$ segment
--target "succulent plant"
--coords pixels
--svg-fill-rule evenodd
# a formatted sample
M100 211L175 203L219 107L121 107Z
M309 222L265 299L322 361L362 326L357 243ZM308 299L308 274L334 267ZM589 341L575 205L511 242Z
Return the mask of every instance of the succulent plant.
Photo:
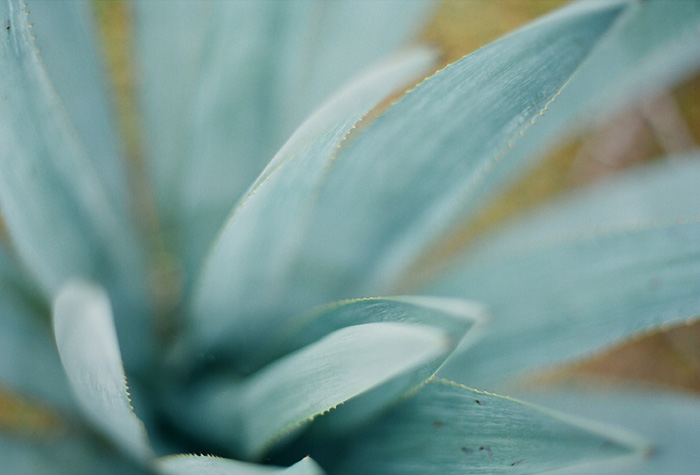
M495 228L465 250L449 251L446 243L562 140L689 77L700 68L700 3L688 1L582 1L566 6L441 69L405 93L393 96L435 69L436 51L419 46L396 53L429 15L431 6L422 2L237 1L233 2L131 2L140 119L131 126L141 132L148 178L143 178L120 144L102 78L89 3L5 0L0 5L0 205L4 226L0 263L0 459L5 473L156 473L160 474L317 473L496 473L505 472L690 473L698 468L700 404L694 397L628 388L611 393L585 388L554 388L538 393L513 383L536 370L580 358L646 329L692 321L700 314L699 152L647 164L581 190Z

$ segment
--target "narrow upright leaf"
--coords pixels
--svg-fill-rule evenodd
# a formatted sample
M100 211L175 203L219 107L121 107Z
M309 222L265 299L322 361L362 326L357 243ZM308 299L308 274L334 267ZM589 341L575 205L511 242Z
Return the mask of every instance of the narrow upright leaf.
M145 461L153 456L143 424L133 412L129 398L124 371L108 298L103 290L91 284L80 282L73 282L65 287L55 300L53 311L54 330L60 357L74 393L84 414L92 425L110 439L127 454L138 460Z
M64 25L65 30L56 31L53 21L32 24L31 11L24 1L10 0L0 4L0 15L9 27L4 28L0 37L0 172L0 209L11 243L23 264L30 272L47 299L53 299L65 283L74 278L88 278L98 280L118 297L117 304L126 307L117 323L119 331L147 335L146 321L139 312L143 309L145 288L140 245L131 224L120 210L127 206L116 206L105 189L100 172L87 152L99 152L85 147L79 138L88 132L83 128L78 134L71 121L79 112L66 110L51 80L50 74L55 66L45 67L33 36L44 34L68 35L53 46L63 51L70 47L62 42L81 37L71 32L71 24ZM31 10L72 8L67 2L37 3ZM136 360L143 356L134 350L131 359ZM126 346L133 347L131 339L126 339Z
M315 0L288 0L281 2L240 0L233 2L169 2L143 1L134 4L138 43L144 77L143 99L148 138L148 153L162 216L184 251L187 271L194 272L231 208L277 150L305 118L342 84L359 71L402 46L428 16L430 2L397 0L383 1L330 2Z
M36 36L35 43L52 84L56 91L71 123L80 139L112 204L123 217L128 215L129 199L126 174L115 131L115 122L106 90L104 72L98 56L100 52L90 2L83 0L70 1L32 0L29 6L29 20L33 26L32 30Z
M222 342L243 352L256 353L258 343L289 314L287 307L303 310L306 296L302 293L287 295L288 303L281 308L277 292L284 289L290 257L301 243L303 227L317 187L323 178L323 166L348 132L363 115L396 88L426 71L433 64L434 52L419 48L363 75L331 99L302 125L276 155L233 212L210 252L195 291L193 306L193 327L200 344L207 346Z

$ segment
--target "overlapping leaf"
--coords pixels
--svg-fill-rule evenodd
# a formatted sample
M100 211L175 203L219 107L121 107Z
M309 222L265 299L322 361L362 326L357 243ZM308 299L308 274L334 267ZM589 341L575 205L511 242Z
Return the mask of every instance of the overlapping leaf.
M34 41L51 80L51 84L60 98L61 103L97 173L110 202L121 216L127 217L129 200L125 171L117 143L116 130L104 82L104 75L98 59L99 49L89 3L84 1L57 2L50 0L32 0L28 6L29 20L33 27Z
M700 315L700 254L697 244L700 234L700 224L697 220L700 167L695 154L688 159L656 164L611 182L601 184L519 221L474 249L465 263L433 287L438 294L474 298L489 306L493 317L493 324L482 340L467 352L451 361L444 369L445 376L482 387L504 382L519 372L590 353L646 327L682 321Z
M652 444L647 450L605 462L592 463L569 470L556 471L557 474L586 473L608 474L629 473L642 474L675 473L693 473L700 463L700 454L696 449L700 443L700 435L697 430L700 420L700 402L696 396L681 395L658 391L642 391L633 389L603 390L595 391L590 387L574 387L567 388L549 388L549 391L534 391L528 394L528 398L539 401L543 404L568 413L624 427L634 431L651 440Z
M23 265L27 267L47 298L53 298L63 284L75 277L97 278L118 295L118 304L129 309L120 313L119 330L125 332L130 330L144 339L148 333L138 308L144 301L143 270L139 261L141 251L131 227L122 212L126 205L115 206L101 181L101 176L109 171L96 167L88 153L96 150L83 147L79 137L88 134L86 120L77 108L65 109L49 77L56 65L45 68L32 35L42 35L42 42L51 43L51 35L75 35L56 28L54 22L32 24L32 16L23 2L13 0L0 5L0 15L7 19L0 43L0 141L3 145L0 151L0 206L10 239ZM144 350L138 338L126 339L132 360L139 359L138 349ZM71 9L70 4L38 3L31 8L36 12L44 8ZM67 78L59 75L59 92L70 94ZM57 45L48 52L53 56L66 48L62 39L57 39ZM77 131L69 121L75 117L81 124ZM95 133L100 135L101 122L95 121ZM65 24L65 31L71 31L71 24Z
M75 282L67 285L59 294L54 304L53 313L54 330L60 358L74 393L84 414L93 426L111 440L128 455L141 462L149 460L153 455L143 424L134 414L130 404L122 362L108 297L100 287L82 282Z
M201 344L225 343L250 357L259 351L259 342L278 325L278 320L250 318L262 312L272 316L279 311L277 298L270 294L271 287L281 287L290 276L287 272L290 258L301 243L300 223L305 222L307 209L322 176L325 162L355 123L371 108L393 90L426 70L432 63L434 57L430 50L413 51L364 75L340 92L303 124L273 159L239 204L211 251L201 276L194 300L192 326ZM290 308L298 308L307 296L300 294L288 295Z
M259 457L271 444L324 412L407 374L417 374L423 377L417 381L409 381L408 388L418 384L432 373L452 350L447 333L433 327L389 322L380 322L350 326L336 331L318 341L280 359L241 381L219 378L208 385L202 384L190 404L196 415L189 421L202 437L218 437L218 442L238 448L247 457ZM426 376L424 367L433 368Z
M476 52L425 81L367 127L350 136L337 153L330 153L326 136L308 150L308 158L301 155L269 180L228 223L211 257L198 297L201 302L196 308L197 324L211 336L234 334L236 346L244 347L248 341L257 341L286 318L314 305L347 297L378 294L378 276L372 269L395 270L385 255L390 249L406 263L429 234L444 232L443 224L462 207L464 195L482 178L482 166L497 154L507 139L519 132L553 97L585 59L623 9L621 2L600 4L596 2L574 6ZM256 237L241 240L249 232ZM292 203L283 209L279 203Z
M644 440L634 434L580 420L509 398L477 391L441 380L429 383L415 395L410 396L384 415L353 434L332 442L316 441L327 450L313 455L333 473L396 474L414 474L433 473L439 466L439 472L446 474L481 473L537 473L588 461L620 456L643 450L649 445Z
M167 226L184 235L183 247L189 272L199 262L221 224L239 197L298 124L334 90L358 71L401 46L426 17L431 5L424 1L336 2L294 0L282 2L249 1L169 4L147 1L135 4L139 52L144 73L143 99L147 130L148 153L162 214Z

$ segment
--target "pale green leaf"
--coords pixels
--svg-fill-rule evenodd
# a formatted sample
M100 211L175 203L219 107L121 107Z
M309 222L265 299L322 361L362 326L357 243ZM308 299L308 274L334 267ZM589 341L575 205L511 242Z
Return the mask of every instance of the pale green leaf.
M697 449L700 445L700 400L695 396L685 395L656 391L645 391L626 389L593 391L590 387L574 387L567 390L542 391L529 393L528 397L550 407L570 413L633 430L650 440L649 450L605 462L594 463L555 472L559 474L584 473L609 474L627 474L652 475L662 473L694 473L700 465L700 453Z
M394 474L537 473L583 462L620 456L647 448L646 441L631 433L581 420L513 399L477 391L442 380L430 382L416 394L407 398L386 414L355 433L331 442L318 441L319 445L326 445L326 449L312 455L333 474Z
M451 351L453 346L445 332L423 325L387 322L351 326L336 331L316 342L272 363L241 381L226 381L220 377L208 385L202 384L198 392L188 403L192 417L202 436L219 436L219 442L236 447L249 458L258 457L275 442L316 417L351 399L411 373L424 373L424 367L435 369ZM408 386L415 386L419 381Z
M29 5L29 20L33 27L32 32L36 37L34 43L40 54L52 84L68 117L93 164L101 182L110 199L110 203L125 217L128 213L127 208L129 201L124 163L117 142L115 123L105 86L102 67L98 59L100 52L92 17L93 13L89 1L79 0L58 2L53 0L32 0Z
M91 438L86 434L53 434L46 437L34 437L26 435L14 435L0 431L0 456L2 460L2 471L7 474L28 475L122 475L126 473L136 475L147 475L147 471L112 452L99 441Z
M580 3L476 52L423 82L372 123L350 135L337 151L330 148L328 138L322 137L317 145L269 178L233 217L211 255L195 307L197 331L201 339L230 338L239 349L261 339L286 318L324 302L361 295L376 295L380 290L374 269L394 270L381 254L395 251L406 263L414 253L403 246L424 242L425 233L445 231L437 224L463 204L463 199L474 186L484 161L491 160L507 139L518 132L556 94L620 13L620 3Z
M415 296L392 297L350 300L324 306L291 319L281 330L282 338L278 346L280 355L311 343L332 332L347 326L379 322L395 322L430 326L444 331L450 337L445 357L457 348L463 350L479 339L480 332L487 322L486 309L478 304L461 300ZM438 359L418 369L398 378L346 403L319 420L316 429L320 431L346 431L373 418L380 411L407 392L416 388L434 374L443 363L444 359Z
M283 293L276 289L270 293L281 298L312 288L314 292L308 299L334 300L342 295L364 295L390 291L406 265L410 264L427 245L481 203L482 194L501 185L507 175L521 171L529 154L517 147L510 152L509 145L556 96L611 28L627 6L627 2L577 2L481 49L442 70L416 87L342 147L328 167L323 187L317 192L316 207L307 225L303 244L297 252Z
M494 322L483 338L465 353L455 357L443 368L444 376L482 387L506 382L520 372L582 356L627 337L636 331L666 323L678 323L700 314L700 252L697 244L700 238L699 199L700 167L696 158L660 163L585 190L520 220L472 249L466 260L431 289L436 294L476 299L488 306Z
M53 340L47 314L42 314L43 308L35 302L33 306L31 288L24 280L1 246L0 248L0 385L22 394L63 408L72 407L73 401Z
M199 262L231 208L277 150L303 119L333 91L357 72L400 46L427 17L429 5L423 1L343 2L292 0L288 1L184 2L171 3L146 1L136 3L137 39L144 79L142 97L146 119L148 154L160 206L166 225L182 237L187 269L191 271Z
M435 54L423 48L408 53L363 75L331 99L303 124L276 155L236 208L209 254L195 293L192 326L201 344L208 345L224 342L241 352L258 353L258 345L288 312L281 312L275 290L284 286L289 257L300 244L302 233L299 224L305 222L307 211L314 198L314 191L323 177L323 168L326 161L356 122L390 92L430 67ZM303 293L288 296L290 306L297 309L305 297Z
M147 335L146 321L140 312L145 302L143 295L145 289L140 246L127 219L111 201L100 178L100 174L70 121L72 114L65 109L48 74L54 69L45 67L32 36L42 34L43 23L34 26L23 1L11 0L0 5L0 17L5 18L10 28L3 28L0 40L0 144L0 209L11 242L23 265L27 267L45 296L51 300L67 281L77 277L97 279L118 297L119 305L125 307L118 322L120 331ZM45 8L47 4L36 4L35 12ZM134 347L132 360L141 357ZM51 8L71 7L51 3ZM70 47L57 40L62 50ZM126 343L133 348L132 339L126 338ZM47 35L52 30L47 22ZM64 33L75 39L74 33Z
M253 464L211 456L183 455L176 455L156 459L155 464L159 473L163 475L256 475L275 474L298 475L321 475L325 472L310 458L305 458L288 468L284 468Z
M108 298L105 292L97 286L83 282L74 282L67 285L59 294L54 303L53 310L54 331L60 357L70 384L84 414L92 425L111 440L127 454L137 460L146 461L153 455L143 424L133 412L127 390L126 380Z

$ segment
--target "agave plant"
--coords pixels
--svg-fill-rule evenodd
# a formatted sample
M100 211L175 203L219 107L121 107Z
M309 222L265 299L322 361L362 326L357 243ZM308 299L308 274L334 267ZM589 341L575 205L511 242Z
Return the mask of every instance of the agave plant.
M139 78L139 122L149 179L129 174L99 71L89 3L3 0L0 11L4 25L0 47L0 205L5 229L0 260L0 458L5 473L421 473L572 472L688 473L698 469L700 403L690 396L629 389L614 393L559 389L510 399L515 380L540 368L583 357L645 329L691 321L700 313L699 153L657 161L595 185L506 223L461 252L448 251L445 243L564 138L683 80L700 68L700 3L622 0L575 2L441 69L404 94L392 96L434 69L435 51L418 46L395 54L423 22L432 7L422 2L133 2L135 69ZM153 190L155 214L143 211Z

